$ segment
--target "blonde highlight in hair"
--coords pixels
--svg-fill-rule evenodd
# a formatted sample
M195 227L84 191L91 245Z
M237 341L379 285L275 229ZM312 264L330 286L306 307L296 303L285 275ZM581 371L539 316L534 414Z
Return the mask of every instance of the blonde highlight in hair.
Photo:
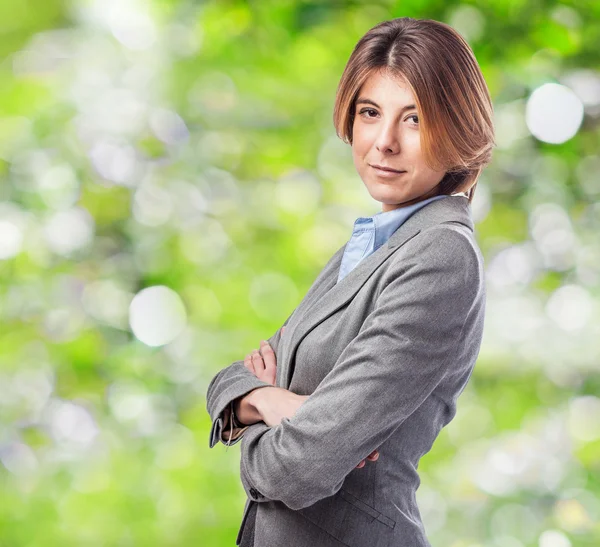
M472 49L460 34L450 26L434 20L405 17L381 22L367 32L356 45L341 76L336 95L333 117L336 133L345 142L351 145L355 111L355 102L361 87L374 71L383 71L407 84L413 92L420 120L421 148L426 162L432 169L445 170L446 174L439 184L439 194L466 193L471 203L481 171L491 162L494 143L493 107L488 88Z

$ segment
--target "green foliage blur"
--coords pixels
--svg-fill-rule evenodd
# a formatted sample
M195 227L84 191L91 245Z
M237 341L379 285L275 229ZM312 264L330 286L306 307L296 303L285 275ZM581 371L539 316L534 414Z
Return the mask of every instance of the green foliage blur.
M405 16L436 19L454 26L473 47L494 99L498 148L479 182L473 206L477 236L486 260L488 295L485 337L473 377L459 400L458 411L419 466L422 481L417 498L431 545L450 547L592 547L600 544L600 64L600 4L596 2L503 0L493 2L226 0L208 2L172 0L0 0L0 546L234 546L246 497L239 479L239 447L209 446L210 420L204 403L208 382L220 369L244 356L274 333L299 302L327 259L350 237L355 218L379 212L354 169L349 147L337 138L331 121L337 84L354 45L367 30L382 20ZM540 99L549 127L534 136L528 113L536 90L549 82L573 91L558 109ZM550 138L563 135L574 122L577 130L559 143Z

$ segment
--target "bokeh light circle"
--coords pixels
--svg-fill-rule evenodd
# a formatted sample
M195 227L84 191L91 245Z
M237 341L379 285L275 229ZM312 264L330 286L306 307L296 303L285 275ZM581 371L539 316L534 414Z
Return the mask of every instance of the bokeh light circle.
M137 339L149 346L161 346L169 343L181 333L187 324L187 315L183 302L176 292L165 286L154 286L143 289L133 298L129 310L129 321L130 327Z
M529 99L526 106L526 123L532 135L542 141L553 144L560 144L575 136L583 120L584 108L580 99L572 90L565 86L554 83L547 83L534 90Z

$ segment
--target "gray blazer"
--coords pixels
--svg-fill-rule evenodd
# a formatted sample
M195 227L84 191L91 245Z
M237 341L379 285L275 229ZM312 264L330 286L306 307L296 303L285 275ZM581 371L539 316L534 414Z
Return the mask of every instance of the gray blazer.
M281 337L281 328L268 340L277 357L276 385L309 397L292 418L273 428L262 422L251 425L231 445L241 441L241 482L248 496L236 545L240 543L249 512L256 517L254 546L259 547L416 547L429 546L415 497L420 481L417 469L420 460L431 448L441 429L455 417L457 399L469 380L480 349L484 324L485 294L483 257L476 242L470 204L465 196L459 195L431 202L410 216L392 235L386 243L360 262L344 279L336 283L345 244L334 254L286 322L286 333ZM211 381L207 393L207 409L213 422L209 447L222 440L223 412L230 402L258 387L270 385L257 379L240 360L221 370ZM356 466L374 450L379 449L379 459L357 470Z

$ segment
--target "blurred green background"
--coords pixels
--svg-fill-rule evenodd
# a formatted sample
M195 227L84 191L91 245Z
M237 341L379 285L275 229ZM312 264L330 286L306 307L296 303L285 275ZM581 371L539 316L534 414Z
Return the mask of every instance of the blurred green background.
M497 141L493 162L481 176L473 205L477 236L486 261L488 295L486 327L481 353L470 383L459 399L458 413L419 465L422 481L417 498L430 542L437 547L593 547L600 543L600 3L510 0L493 2L225 0L210 2L169 0L0 0L0 546L233 546L246 498L239 479L239 446L208 449L210 422L205 406L206 387L216 372L259 346L291 313L329 257L351 236L354 219L379 212L354 169L349 147L336 138L331 119L336 86L354 45L367 30L382 20L404 16L435 19L453 25L472 45L494 98Z

